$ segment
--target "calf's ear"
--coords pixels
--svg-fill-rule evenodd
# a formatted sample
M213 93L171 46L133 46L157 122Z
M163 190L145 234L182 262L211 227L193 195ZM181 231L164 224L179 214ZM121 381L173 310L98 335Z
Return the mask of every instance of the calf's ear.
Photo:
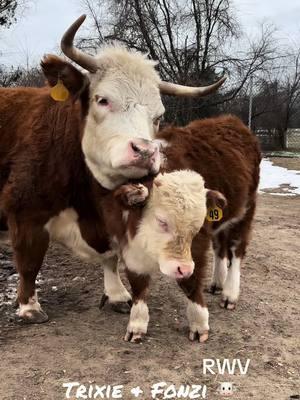
M62 59L54 55L46 55L41 62L41 67L45 76L50 87L54 87L58 82L60 80L70 93L72 97L79 97L79 96L89 84L89 80L87 76L81 72L69 62Z
M224 209L227 205L227 201L224 195L221 193L217 191L208 189L206 195L206 202L207 208L220 207L218 208Z

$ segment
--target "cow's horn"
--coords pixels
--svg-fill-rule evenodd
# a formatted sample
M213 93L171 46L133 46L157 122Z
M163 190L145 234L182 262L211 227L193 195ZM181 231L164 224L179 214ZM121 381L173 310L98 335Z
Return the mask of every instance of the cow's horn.
M197 87L184 86L182 85L161 81L159 85L160 91L161 93L167 95L180 96L193 97L200 96L205 96L212 93L218 89L224 82L228 78L224 75L220 80L209 86Z
M97 71L98 68L96 63L94 57L89 55L74 47L73 43L74 37L79 28L82 24L86 18L86 15L82 15L70 26L64 34L61 40L61 48L64 54L68 57L73 61L85 69L93 73Z

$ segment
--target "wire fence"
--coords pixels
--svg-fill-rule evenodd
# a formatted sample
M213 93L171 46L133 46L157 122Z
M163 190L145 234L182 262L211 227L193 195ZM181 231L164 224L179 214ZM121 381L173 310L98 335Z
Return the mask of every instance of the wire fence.
M256 129L255 133L259 140L263 151L289 150L300 150L300 127L295 129L289 129L283 133L275 129Z

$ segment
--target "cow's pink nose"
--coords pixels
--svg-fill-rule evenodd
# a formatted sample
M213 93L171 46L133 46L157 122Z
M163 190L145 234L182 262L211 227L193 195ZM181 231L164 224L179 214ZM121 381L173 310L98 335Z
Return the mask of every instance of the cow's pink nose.
M178 278L187 278L191 276L193 272L194 266L191 264L181 264L181 265L177 267L177 274Z
M150 142L150 141L142 139L138 139L134 141L131 141L129 145L130 149L133 154L133 156L141 158L151 158L155 153L157 149L157 145Z

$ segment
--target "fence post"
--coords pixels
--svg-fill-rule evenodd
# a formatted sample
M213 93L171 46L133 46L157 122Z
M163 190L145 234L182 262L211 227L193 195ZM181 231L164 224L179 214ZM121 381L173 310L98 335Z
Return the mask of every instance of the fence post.
M253 77L251 74L250 81L250 85L249 102L249 106L248 123L248 127L251 131L252 123L252 117L253 99Z
M288 148L288 130L285 130L283 133L283 150L287 150Z

